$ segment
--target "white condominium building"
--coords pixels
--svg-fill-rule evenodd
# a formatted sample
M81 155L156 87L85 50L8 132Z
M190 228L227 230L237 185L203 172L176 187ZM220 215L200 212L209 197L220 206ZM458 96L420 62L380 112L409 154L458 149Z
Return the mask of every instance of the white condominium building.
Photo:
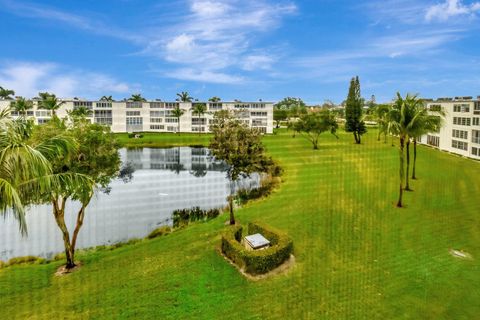
M475 159L480 159L480 95L476 100L470 97L440 98L434 101L427 101L426 104L428 109L432 111L442 110L445 114L444 123L439 133L433 133L426 135L421 138L421 143L430 145L439 149Z
M145 102L129 101L94 101L74 99L64 99L62 106L55 113L61 118L66 117L69 111L79 107L86 107L92 111L90 118L92 122L110 125L112 132L177 132L178 128L182 132L208 132L215 112L221 110L229 110L236 111L237 117L252 128L256 128L263 133L273 133L273 103L269 102L178 102L149 101ZM32 109L27 112L27 117L31 117L39 124L47 122L51 117L51 112L40 108L39 101L34 99ZM193 112L193 107L199 103L206 104L206 113L199 116ZM172 111L178 107L185 112L180 118L180 126L178 122L179 119L173 116ZM8 108L12 100L0 100L0 110ZM11 117L17 117L18 113L11 109Z

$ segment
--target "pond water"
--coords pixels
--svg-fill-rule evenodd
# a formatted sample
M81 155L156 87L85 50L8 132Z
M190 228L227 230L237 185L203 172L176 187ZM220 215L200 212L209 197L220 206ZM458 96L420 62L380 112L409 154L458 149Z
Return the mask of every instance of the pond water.
M203 209L220 208L228 204L226 199L230 191L230 183L226 177L226 164L212 159L207 148L176 147L178 148L169 148L120 149L120 153L124 167L134 169L130 176L116 179L110 184L109 192L97 191L86 212L85 219L77 241L77 248L85 248L126 241L133 238L142 238L161 225L171 224L171 215L174 210L198 206ZM49 258L58 253L63 252L63 244L62 237L53 217L51 205L32 206L28 211L27 218L28 236L22 236L18 229L18 224L9 214L0 220L0 260L5 261L13 257L31 255ZM79 203L67 203L65 219L70 230L73 230ZM260 175L254 175L240 181L233 188L238 189L250 189L260 186Z

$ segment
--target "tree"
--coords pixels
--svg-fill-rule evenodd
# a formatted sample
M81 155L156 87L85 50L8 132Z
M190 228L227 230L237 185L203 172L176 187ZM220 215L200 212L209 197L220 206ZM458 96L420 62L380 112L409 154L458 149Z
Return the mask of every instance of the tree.
M360 144L362 135L367 132L365 124L362 118L363 110L363 100L361 97L360 88L360 84L358 76L351 79L349 91L346 103L345 113L346 117L345 130L347 132L353 132L354 138L356 144Z
M112 96L111 95L109 96L103 96L100 98L100 102L101 101L113 102L114 101Z
M6 89L0 86L0 99L5 100L9 100L13 99L12 96L16 93L12 90Z
M193 100L194 99L190 96L188 92L184 92L182 91L181 93L177 93L178 99L177 97L177 101L186 102L192 102Z
M338 129L338 124L333 113L328 110L322 110L318 112L312 112L301 116L299 120L295 122L294 126L295 130L312 143L314 150L318 149L318 140L321 133L328 131L336 137L339 138L336 134L336 130Z
M107 188L112 179L118 176L120 164L120 158L118 152L119 145L108 127L98 124L92 124L84 118L78 118L68 124L56 117L46 125L38 127L34 135L38 138L47 136L55 132L62 132L74 138L78 145L78 149L70 157L54 158L50 159L54 173L68 173L88 177L89 181L78 184L65 183L54 189L44 197L44 202L52 204L53 214L58 227L62 233L66 257L66 269L75 268L75 251L77 238L83 223L86 211L96 188ZM80 202L81 206L78 212L74 230L71 237L65 222L65 205L70 200Z
M288 119L288 110L284 109L282 109L274 108L273 113L273 119L276 123L276 128L279 128L280 126L280 122Z
M20 114L20 116L25 117L27 113L27 111L33 108L33 104L31 100L28 100L22 97L17 97L16 100L11 102L10 107L14 110Z
M52 93L46 92L40 92L39 91L38 96L41 101L44 100L45 100L51 97L56 97L56 95Z
M37 204L41 202L41 197L63 183L68 183L72 185L76 185L87 180L85 177L66 174L53 174L49 158L64 157L72 153L77 146L73 140L68 137L57 135L51 135L34 142L30 140L32 133L33 123L24 119L12 120L5 118L7 113L3 111L0 115L0 213L11 212L18 221L21 233L26 234L27 228L24 215L24 207L31 204Z
M234 189L233 184L241 177L246 177L255 172L265 172L272 164L272 160L264 154L265 150L261 140L261 134L258 130L252 129L238 120L229 110L222 110L215 113L213 124L210 127L213 134L209 147L215 159L223 161L228 165L227 176L231 184L229 200L230 218L230 224L235 224L233 204Z
M140 95L142 94L132 94L129 100L136 102L143 102L148 101L145 98Z
M73 120L84 119L84 118L92 116L92 110L84 106L79 106L81 107L76 107L72 110L67 112L71 119Z
M298 98L291 97L287 97L275 104L274 107L276 109L287 110L288 112L288 116L291 117L297 117L307 112L307 109L305 104L302 99Z
M201 131L202 126L200 120L201 120L201 116L205 114L207 110L207 108L206 104L202 103L194 103L192 109L192 114L196 114L199 124L198 130L199 136Z
M177 134L180 134L180 121L181 115L182 117L185 112L185 110L180 108L178 105L173 109L172 108L171 113L173 117L177 118L178 126Z
M214 103L216 102L220 102L221 100L221 98L216 96L209 98L208 102L209 101L210 102L214 102Z
M45 109L51 111L53 116L57 115L56 114L56 111L65 103L64 101L60 101L54 94L51 94L45 93L49 95L47 95L43 96L46 98L44 98L40 101L39 106L41 109Z
M374 117L378 125L379 130L377 138L378 142L379 141L382 134L384 135L384 143L388 142L387 141L387 136L389 132L388 125L389 124L388 119L388 115L391 109L391 106L387 104L380 104L375 106L373 111Z

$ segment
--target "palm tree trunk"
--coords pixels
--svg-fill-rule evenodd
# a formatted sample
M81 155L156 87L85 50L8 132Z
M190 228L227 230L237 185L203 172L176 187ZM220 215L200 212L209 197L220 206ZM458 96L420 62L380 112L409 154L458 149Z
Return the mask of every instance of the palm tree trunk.
M358 140L357 133L356 131L353 131L354 139L356 144L358 144Z
M230 221L230 225L235 225L234 209L233 205L233 197L234 193L233 186L233 182L230 178L230 188L229 205Z
M58 203L58 199L53 199L52 201L53 207L53 211L56 222L62 233L64 243L66 258L66 268L69 269L75 267L74 257L74 253L71 246L69 232L64 219L65 210L66 198L61 198L61 202L60 207Z
M409 185L409 178L410 160L410 149L409 151L410 145L410 138L407 139L406 148L406 154L407 158L406 165L406 176L405 174L406 185L405 190L408 191L412 191L412 190Z
M362 134L358 133L358 140L357 144L361 144L361 135Z
M403 202L402 204L403 196L403 190L404 170L404 137L400 137L399 156L400 164L399 173L400 179L399 194L399 198L397 203L397 207L403 207Z
M414 151L413 162L412 175L412 179L416 179L416 165L417 149L417 141L415 138L414 143Z
M180 118L178 118L178 128L177 133L179 136L180 132Z

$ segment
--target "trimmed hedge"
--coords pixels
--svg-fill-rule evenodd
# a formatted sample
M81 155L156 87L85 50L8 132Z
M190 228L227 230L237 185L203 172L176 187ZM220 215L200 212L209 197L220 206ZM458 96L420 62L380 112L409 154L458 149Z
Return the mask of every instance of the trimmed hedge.
M243 227L239 225L229 227L227 231L223 233L222 238L221 249L224 255L246 272L253 275L266 273L274 269L279 266L287 260L293 252L293 241L287 235L282 232L260 223L249 223L248 228L248 235L260 233L271 242L271 246L267 249L251 251L246 249L241 242L243 233Z

